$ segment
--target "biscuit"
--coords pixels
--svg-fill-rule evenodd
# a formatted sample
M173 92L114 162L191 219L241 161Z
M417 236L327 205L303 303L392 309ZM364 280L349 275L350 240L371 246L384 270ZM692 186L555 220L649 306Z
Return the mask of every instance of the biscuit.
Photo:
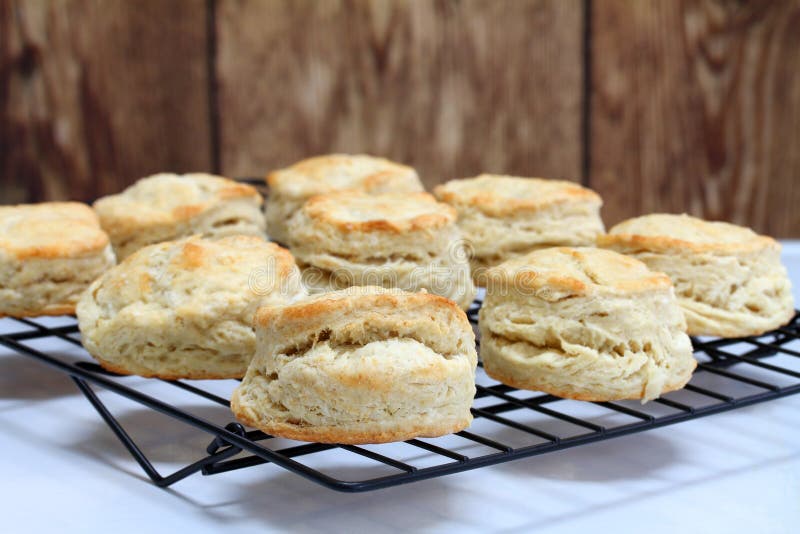
M427 293L411 293L374 287L354 287L344 290L315 296L285 307L261 308L256 317L257 345L256 354L241 385L232 393L231 408L240 421L274 436L307 441L354 444L390 442L420 437L434 437L462 430L472 422L470 408L475 392L475 371L477 359L473 332L464 313L452 301Z
M690 378L696 365L682 312L675 298L670 280L664 273L652 272L641 262L614 252L600 249L559 247L535 251L489 270L486 297L478 316L481 339L480 352L487 374L513 387L543 391L564 398L595 401L634 399L651 400L666 392L682 388Z
M73 314L79 297L92 281L113 265L115 261L108 237L101 229L96 215L87 205L74 202L50 202L38 204L7 206L0 207L0 316L24 317L29 316Z
M770 237L761 236L747 228L721 222L710 222L686 215L653 214L623 221L598 240L598 245L632 256L642 261L652 269L666 273L672 279L678 300L686 316L689 334L735 337L761 334L787 323L795 314L790 282L785 268L780 261L780 244Z
M168 379L239 378L243 376L255 350L255 333L251 322L259 306L283 304L304 295L299 272L290 253L277 245L252 236L231 236L213 240L196 237L148 246L139 250L93 283L77 305L77 314L84 347L107 369L115 372Z
M537 249L558 246L594 246L596 237L605 230L599 212L602 202L596 193L573 182L565 181L483 174L473 178L452 180L434 188L434 194L439 200L455 207L458 212L458 224L472 248L472 272L476 283L483 286L486 269L507 260Z
M474 299L475 289L470 277L468 260L456 221L455 209L445 204L439 203L428 193L388 193L372 195L359 192L340 192L309 199L290 221L290 248L304 271L304 282L313 292L339 289L356 285L373 285L415 291L421 289L450 298L466 309Z
M265 237L265 220L261 209L263 198L253 187L218 176L197 173L181 175L162 173L141 179L121 193L101 198L92 205L99 216L102 227L108 233L119 261L145 246L198 234L214 238L232 235L248 235Z
M354 190L372 194L388 192L420 192L424 190L416 171L412 168L386 159L365 155L332 154L305 159L287 168L275 171L268 175L267 182L270 188L269 200L266 207L267 231L271 238L282 243L288 243L288 233L287 222L306 200L312 196L346 190Z

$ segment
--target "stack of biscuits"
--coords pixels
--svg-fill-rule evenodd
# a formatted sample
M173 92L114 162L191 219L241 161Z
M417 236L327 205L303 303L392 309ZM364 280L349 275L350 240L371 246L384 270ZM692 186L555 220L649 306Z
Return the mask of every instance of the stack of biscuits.
M327 443L378 443L454 433L470 425L477 359L475 335L464 311L473 304L477 285L486 289L479 315L481 355L486 374L505 384L577 400L653 399L686 385L696 365L689 335L754 336L784 325L795 314L790 285L777 241L741 227L682 215L654 214L627 220L604 232L599 194L572 182L488 174L446 182L427 194L415 169L382 158L336 154L307 159L268 175L269 199L264 212L262 197L255 188L220 176L160 174L143 178L123 192L99 199L93 206L70 202L0 207L0 316L77 315L85 349L110 372L168 379L242 379L230 402L239 421L275 436Z

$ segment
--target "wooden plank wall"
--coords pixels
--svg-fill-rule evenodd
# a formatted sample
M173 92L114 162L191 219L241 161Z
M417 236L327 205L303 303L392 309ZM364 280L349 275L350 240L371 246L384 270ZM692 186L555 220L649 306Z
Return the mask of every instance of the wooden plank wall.
M0 189L2 203L68 198L86 200L121 189L136 178L165 169L207 169L212 165L210 144L207 12L203 1L185 0L0 0Z
M217 14L217 33L221 164L224 171L233 174L257 173L326 151L365 152L385 155L416 166L427 185L488 170L517 173L531 172L577 180L581 180L582 6L581 0L542 0L382 2L327 2L286 0L277 2L220 2Z
M595 188L605 197L604 217L609 224L631 215L654 211L686 211L710 218L736 221L773 235L800 237L800 5L800 0L750 1L690 0L155 0L0 0L0 202L5 203L60 198L88 199L119 189L141 176L158 171L208 170L234 175L258 175L308 155L334 151L379 153L417 166L427 184L488 171L574 179Z
M604 194L609 221L656 210L686 211L712 219L721 219L752 226L767 234L800 237L800 19L800 2L789 0L758 2L599 0L591 6L591 108L590 184Z

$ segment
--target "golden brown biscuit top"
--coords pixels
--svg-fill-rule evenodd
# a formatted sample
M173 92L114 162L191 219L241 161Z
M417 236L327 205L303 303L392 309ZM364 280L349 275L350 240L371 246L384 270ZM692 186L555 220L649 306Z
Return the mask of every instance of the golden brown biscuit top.
M436 201L434 197L427 193L387 193L372 195L366 193L350 191L312 197L302 208L303 213L314 223L331 226L345 232L389 232L393 233L410 232L444 227L455 222L457 213L451 206Z
M671 284L669 277L664 274L650 271L645 264L635 259L612 251L593 248L582 248L557 247L538 250L506 262L488 270L489 292L532 290L534 295L547 300L557 300L570 296L583 296L596 293L635 293L669 288Z
M281 295L281 282L297 269L293 257L289 251L275 244L253 236L236 235L214 240L195 237L148 246L138 250L100 278L100 287L109 290L110 306L117 309L136 303L146 306L160 306L184 314L200 313L207 308L234 306L236 300L247 299L255 301L258 296Z
M573 202L589 202L600 206L602 202L598 194L591 190L569 181L485 174L472 178L452 180L435 188L434 193L439 200L458 206L472 206L490 215L501 216L521 210L535 211L552 205Z
M424 190L416 171L410 167L393 162L387 159L364 155L333 154L305 159L287 168L274 171L268 175L267 182L273 191L289 197L303 199L316 195L345 190L355 190L373 194L388 192L418 192Z
M123 226L127 223L133 225L167 224L187 220L200 214L218 202L238 198L251 198L261 202L261 196L253 187L220 176L198 173L180 175L168 173L162 173L140 179L121 193L104 197L96 201L93 206L105 225L107 221L112 224Z
M96 253L105 248L109 242L108 236L101 229L96 215L88 205L75 202L48 202L47 203L7 206L0 207L0 250L12 255L21 260L28 258L57 258L76 257Z
M754 251L769 247L779 247L778 243L770 237L758 235L748 228L722 222L711 222L684 214L652 214L626 220L610 229L608 235L599 237L598 243L602 246L621 246L627 250L674 251L694 251L741 252Z
M450 320L460 323L467 331L471 328L465 314L454 301L440 296L424 292L411 293L394 288L390 289L374 286L354 286L346 289L319 294L282 307L267 306L258 309L255 320L256 325L284 330L303 330L307 327L309 318L313 318L318 323L325 323L325 318L330 318L330 322L341 319L356 310L374 311L379 312L382 307L414 314L413 310L428 309L444 312ZM387 332L387 338L393 336Z

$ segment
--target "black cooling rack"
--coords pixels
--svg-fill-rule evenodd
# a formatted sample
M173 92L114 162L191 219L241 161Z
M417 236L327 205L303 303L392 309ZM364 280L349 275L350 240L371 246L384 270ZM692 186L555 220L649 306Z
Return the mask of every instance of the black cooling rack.
M630 401L593 403L566 400L539 393L515 389L491 380L479 368L477 393L472 411L476 420L468 430L436 439L414 439L398 444L356 446L293 442L248 429L231 419L227 425L216 424L142 391L142 385L154 382L136 377L124 377L102 370L81 348L77 357L34 348L49 337L81 347L75 318L64 318L54 327L51 320L1 319L0 344L69 375L117 437L157 486L165 487L197 472L207 476L272 463L334 490L358 493L491 465L664 426L773 399L800 392L800 318L796 315L788 325L760 336L737 339L694 339L695 354L700 364L686 388L645 404ZM211 441L205 449L197 451L198 460L162 476L99 395L97 390L106 390L174 418L176 428L185 423L208 434ZM213 382L158 381L196 397L199 401L228 407L228 400L211 389ZM476 323L479 301L468 312L471 322Z

